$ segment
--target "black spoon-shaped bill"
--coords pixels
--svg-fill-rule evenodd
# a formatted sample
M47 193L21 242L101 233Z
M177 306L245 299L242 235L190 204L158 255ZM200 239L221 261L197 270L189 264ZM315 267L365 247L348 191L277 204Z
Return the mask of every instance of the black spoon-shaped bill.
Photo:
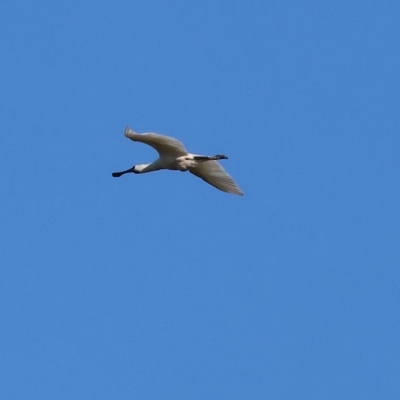
M119 177L123 175L123 174L130 173L135 173L134 169L135 167L134 165L133 167L127 170L119 172L113 172L112 175L114 177Z

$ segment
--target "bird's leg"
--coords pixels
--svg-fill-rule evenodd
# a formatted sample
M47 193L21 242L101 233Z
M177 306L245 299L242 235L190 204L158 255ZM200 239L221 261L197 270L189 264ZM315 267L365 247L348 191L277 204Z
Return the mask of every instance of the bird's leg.
M134 170L135 166L133 166L133 167L127 170L119 172L116 172L112 173L112 176L115 177L119 177L126 173L135 172Z
M194 156L194 160L197 161L206 161L215 160L228 159L228 157L224 155L216 155L214 156Z

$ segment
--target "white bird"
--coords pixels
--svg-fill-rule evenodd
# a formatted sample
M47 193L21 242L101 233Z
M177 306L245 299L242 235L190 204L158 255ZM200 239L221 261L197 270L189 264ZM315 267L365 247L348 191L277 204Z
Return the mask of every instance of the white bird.
M184 171L188 171L204 180L206 182L222 191L243 196L243 193L231 177L225 171L217 161L223 159L229 159L224 155L206 156L188 153L184 146L181 142L174 138L154 133L144 133L140 134L136 133L128 127L125 130L124 135L131 140L144 143L154 148L159 154L159 158L150 164L143 164L135 165L131 168L125 171L112 173L112 177L119 177L124 174L132 172L138 174L164 169Z

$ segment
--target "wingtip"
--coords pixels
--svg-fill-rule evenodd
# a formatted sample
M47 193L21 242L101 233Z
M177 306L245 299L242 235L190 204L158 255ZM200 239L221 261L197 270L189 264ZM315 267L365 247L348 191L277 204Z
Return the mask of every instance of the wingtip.
M134 131L128 126L127 126L124 132L124 135L129 138L131 134L134 134Z
M244 196L244 193L238 188L235 188L226 190L222 189L219 189L226 192L227 193L240 196Z

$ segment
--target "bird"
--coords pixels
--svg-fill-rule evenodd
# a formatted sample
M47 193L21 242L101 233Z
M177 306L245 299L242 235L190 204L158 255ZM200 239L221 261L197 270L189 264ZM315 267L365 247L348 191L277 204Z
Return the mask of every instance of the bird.
M180 141L171 137L151 132L143 133L136 133L128 126L125 130L124 135L133 141L143 143L153 147L158 153L160 157L153 162L148 164L138 164L124 171L111 173L113 177L119 177L127 173L142 174L163 169L174 170L178 170L183 172L188 171L221 191L242 196L243 192L218 162L218 160L225 160L229 158L225 155L208 156L189 153Z

